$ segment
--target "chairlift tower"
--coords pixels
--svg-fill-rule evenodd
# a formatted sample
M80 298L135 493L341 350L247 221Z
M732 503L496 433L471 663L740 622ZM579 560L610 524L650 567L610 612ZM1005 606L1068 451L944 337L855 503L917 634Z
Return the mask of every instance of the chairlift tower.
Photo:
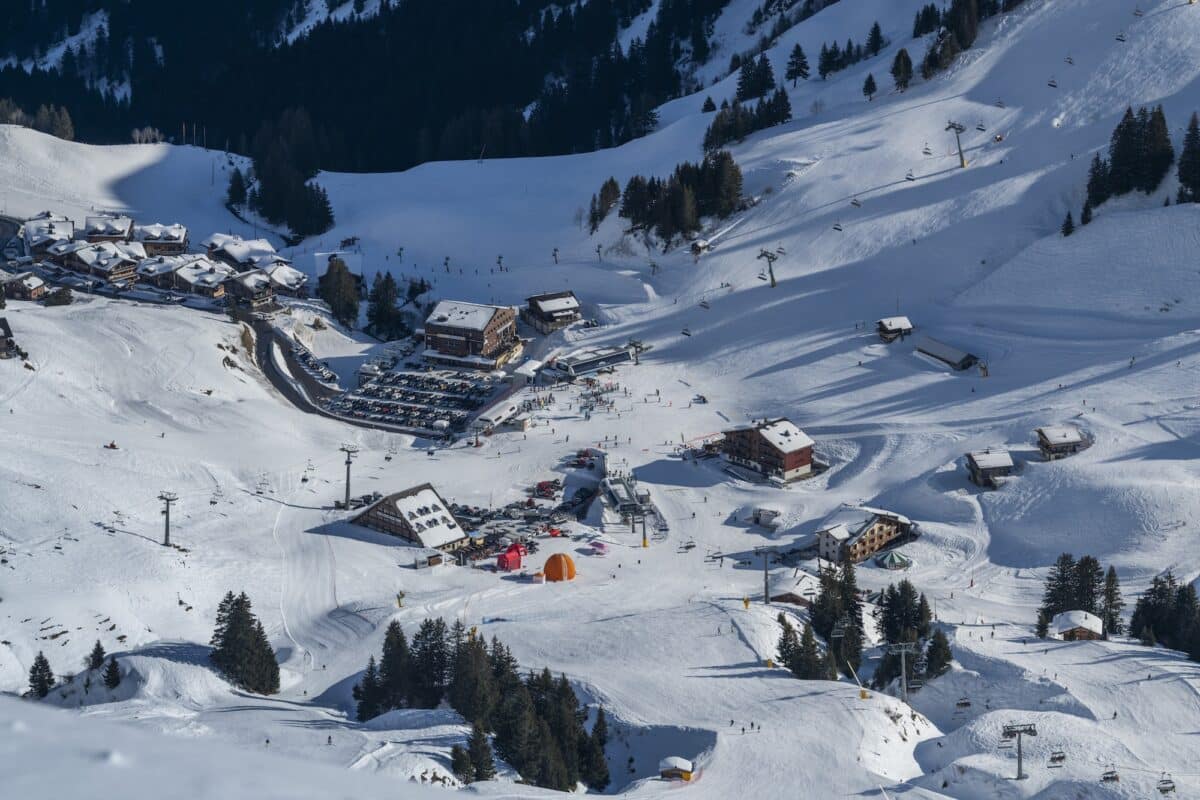
M965 130L965 126L954 121L949 121L945 129L947 131L953 131L956 137L956 141L961 168L965 169L968 165L963 150L961 142L961 135Z
M906 704L909 702L907 672L907 656L917 654L917 644L910 642L903 642L901 643L889 644L885 646L886 652L890 654L899 654L901 659L901 676L902 699Z
M771 288L777 288L777 282L773 270L773 264L785 252L781 246L774 251L763 248L756 258L767 262L770 284Z
M170 546L170 505L178 500L178 494L168 491L161 491L158 497L164 504L164 533L163 546Z
M754 548L754 552L762 557L763 579L763 601L764 605L770 605L769 576L769 569L770 557L778 552L776 547L771 546L758 546Z
M1008 724L1003 726L1002 731L1003 737L1008 740L1015 739L1017 746L1017 771L1016 780L1022 780L1029 776L1023 772L1023 759L1022 736L1037 736L1037 730L1035 724Z
M345 453L346 457L345 463L346 469L345 491L344 508L349 510L350 506L351 486L351 467L353 456L359 452L359 448L355 445L351 444L343 444L338 451Z

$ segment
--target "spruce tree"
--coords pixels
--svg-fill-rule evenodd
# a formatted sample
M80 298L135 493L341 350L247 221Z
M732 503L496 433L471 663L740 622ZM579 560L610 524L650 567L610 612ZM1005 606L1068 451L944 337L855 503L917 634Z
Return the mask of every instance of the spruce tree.
M1063 553L1057 559L1055 565L1051 567L1046 580L1041 609L1048 621L1060 613L1071 610L1075 600L1075 559L1070 553Z
M473 769L473 781L483 781L492 780L495 776L495 766L492 750L486 733L481 725L477 721L473 726L472 732L467 744L467 749Z
M410 649L415 703L418 707L431 708L436 707L444 695L450 668L450 653L447 641L448 633L444 619L424 619L411 642Z
M707 95L701 109L702 113L709 113L714 112L718 109L711 97Z
M1081 610L1094 614L1098 613L1101 603L1105 577L1103 569L1097 559L1089 555L1084 555L1076 562L1074 582L1075 596L1073 610Z
M360 301L356 282L342 258L333 257L328 263L326 273L320 277L318 284L318 294L329 305L334 317L342 324L351 327L357 322Z
M246 690L261 694L275 694L279 687L278 664L260 621L253 615L250 601L244 592L235 597L229 591L218 607L216 626L211 643L213 648L209 658L213 664L232 683Z
M457 744L452 746L451 751L451 770L462 783L468 784L474 781L474 768L469 754L466 749Z
M906 49L902 48L897 53L892 64L891 71L896 89L901 92L905 91L910 84L913 76L913 64L910 56Z
M795 629L781 611L777 618L781 626L781 631L777 647L778 663L791 669L799 647L799 641Z
M1200 202L1200 118L1197 114L1193 113L1188 124L1178 164L1179 198L1180 202Z
M797 42L794 46L791 52L786 66L785 75L785 79L792 81L794 89L798 80L808 80L810 73L810 69L807 57L801 45Z
M242 206L247 201L247 193L244 176L240 169L235 167L231 174L228 186L226 199L229 204L235 206Z
M411 703L410 659L407 640L398 621L392 620L386 629L379 669L382 703L388 709L407 707Z
M1174 150L1170 137L1169 129L1162 106L1158 105L1148 116L1144 122L1142 178L1140 188L1149 195L1156 190L1168 173L1175 160Z
M1123 625L1121 617L1121 613L1125 605L1121 593L1119 580L1114 567L1110 565L1105 575L1101 606L1101 613L1106 637L1112 635L1119 635L1123 633Z
M92 670L96 670L103 666L105 662L106 654L101 642L97 640L86 661L87 669Z
M944 632L939 627L933 634L926 652L927 674L934 676L940 675L948 669L952 660L952 652L947 638Z
M32 664L29 675L29 692L37 698L45 698L53 687L55 679L49 663L43 653L39 651Z
M1109 164L1096 152L1090 165L1087 189L1087 202L1093 209L1103 204L1111 195L1110 175Z
M1086 201L1081 212L1080 223L1083 227L1091 223L1093 214L1091 203Z
M877 90L877 86L873 74L869 73L864 82L862 89L863 96L866 96L869 101L873 101L873 97Z
M122 679L120 669L115 657L110 657L103 675L103 680L106 687L110 690L115 690L119 685Z
M878 55L885 45L885 43L878 20L872 26L869 33L866 44L866 51L872 56Z
M819 650L811 624L806 623L800 638L799 644L792 663L788 666L796 677L807 680L821 680L827 677L822 655Z
M362 679L352 688L352 695L356 702L356 717L361 723L378 716L382 711L382 689L374 655L369 657L367 666Z
M1108 169L1109 176L1108 185L1111 196L1119 196L1128 193L1137 187L1137 171L1141 147L1141 129L1131 107L1127 107L1123 117L1114 130L1110 139Z
M1069 210L1061 228L1061 233L1063 237L1069 237L1074 231L1075 227L1072 214Z

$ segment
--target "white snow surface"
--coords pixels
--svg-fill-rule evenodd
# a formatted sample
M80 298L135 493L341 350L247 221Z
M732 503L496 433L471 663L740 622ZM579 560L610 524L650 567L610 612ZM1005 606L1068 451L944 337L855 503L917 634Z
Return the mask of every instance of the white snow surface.
M585 420L570 391L535 413L532 430L427 453L427 443L295 411L257 374L240 328L217 314L89 297L63 309L12 301L4 313L35 369L0 360L0 641L0 689L18 692L39 649L59 674L75 673L97 637L130 672L118 693L82 693L81 678L49 698L89 718L79 721L4 698L0 721L46 734L0 737L21 796L77 794L128 772L122 794L194 774L211 796L240 796L228 781L243 771L288 796L327 795L326 765L349 795L375 771L397 796L422 791L407 778L447 765L467 729L451 712L396 712L365 726L352 721L350 689L393 618L410 632L428 615L459 619L507 642L524 666L563 672L612 719L614 792L653 798L674 790L655 776L659 759L680 755L698 767L690 797L883 796L925 798L1145 798L1168 770L1184 795L1200 793L1197 670L1183 655L1132 642L1041 642L1032 637L1043 581L1058 553L1090 554L1118 569L1129 605L1165 566L1189 582L1200 575L1194 520L1200 519L1200 315L1195 302L1197 207L1160 208L1176 184L1107 204L1069 239L1056 233L1067 211L1081 208L1088 164L1128 105L1163 103L1174 137L1200 103L1200 7L1169 0L1131 3L1033 0L982 27L980 41L948 73L867 102L858 91L868 71L882 84L898 47L924 53L907 32L920 1L843 0L789 32L770 53L778 76L795 40L814 58L822 41L861 39L877 16L891 42L879 57L789 91L797 118L732 147L756 206L712 228L727 231L697 263L683 247L664 254L622 234L614 215L591 237L575 216L606 177L669 173L678 160L700 158L703 95L731 96L732 79L664 106L658 132L614 150L554 158L435 163L389 175L322 174L339 222L327 235L283 253L300 265L358 235L363 268L433 281L430 298L506 304L542 292L572 288L604 325L534 341L529 355L642 340L654 347L614 376L630 394ZM800 682L764 663L775 655L778 608L757 603L763 578L753 547L799 543L843 503L893 509L921 525L905 576L930 598L955 650L956 666L912 697L916 714L884 692L862 700L852 682ZM499 504L521 499L583 445L607 449L610 467L635 471L671 528L650 546L594 515L570 530L607 543L608 555L584 555L573 539L546 540L530 567L561 551L578 561L576 581L542 586L456 566L412 571L410 547L350 524L330 506L342 491L341 443L358 443L354 490L388 492L429 481L450 501ZM231 163L223 154L167 145L89 147L0 126L0 185L7 214L30 215L49 208L80 220L100 209L255 238L220 205ZM681 462L675 443L710 436L736 420L788 416L821 442L830 470L784 489L732 480L716 462ZM234 691L205 665L215 605L229 589L248 592L283 665L281 695L263 699ZM988 363L990 377L933 366L906 341L883 345L868 323L903 309L934 337L968 347ZM291 304L279 318L347 376L377 345L333 326L311 330L315 307ZM966 481L961 455L992 446L1009 451L1021 468L999 491L979 492ZM1092 446L1071 458L1042 463L1034 448L1034 429L1064 423L1086 430ZM1038 724L1020 783L1000 729L1014 720ZM172 535L183 550L162 547L159 490L177 491ZM548 797L507 778L471 789L485 796ZM759 250L781 248L776 290L757 280ZM731 45L755 2L735 0L721 23ZM944 125L962 121L969 168L960 170ZM742 525L751 508L779 508L778 531ZM864 562L859 585L880 590L897 576ZM229 769L205 769L209 748L235 748ZM1063 770L1045 768L1053 747L1069 754ZM1098 783L1108 763L1121 771L1120 784Z

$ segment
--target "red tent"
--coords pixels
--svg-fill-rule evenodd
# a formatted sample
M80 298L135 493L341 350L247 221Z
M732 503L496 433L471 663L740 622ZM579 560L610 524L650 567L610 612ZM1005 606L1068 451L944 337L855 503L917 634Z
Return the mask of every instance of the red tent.
M514 571L520 569L521 565L522 556L527 555L527 551L523 544L514 543L503 553L498 556L497 563L497 569L504 571Z

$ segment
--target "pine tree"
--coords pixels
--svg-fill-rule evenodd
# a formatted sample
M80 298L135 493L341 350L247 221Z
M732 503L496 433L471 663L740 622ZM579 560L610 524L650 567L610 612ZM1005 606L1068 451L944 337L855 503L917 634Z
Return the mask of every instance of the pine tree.
M382 689L374 655L369 657L367 666L362 679L353 687L352 692L353 697L356 701L356 717L361 723L378 716L382 711Z
M597 709L596 721L588 739L587 756L584 773L587 785L592 790L600 792L607 788L611 779L605 752L608 736L606 716L602 706Z
M1098 560L1088 554L1080 558L1076 564L1074 580L1075 598L1073 606L1073 610L1082 610L1093 614L1097 613L1101 603L1105 577L1103 569Z
M813 680L825 679L827 675L822 656L817 645L812 625L806 623L800 638L799 645L792 662L789 667L794 675L800 679Z
M382 703L387 709L401 708L410 704L412 691L409 673L410 661L407 639L398 621L392 620L386 629L379 669L379 678L381 689Z
M1108 185L1111 196L1119 196L1128 193L1137 187L1137 167L1141 150L1140 139L1140 127L1131 107L1127 107L1125 114L1114 130L1110 140L1108 167L1109 178Z
M1178 165L1179 191L1180 202L1200 202L1200 116L1193 112L1186 131Z
M235 206L242 206L247 200L246 188L244 176L240 169L235 167L231 174L228 187L226 199L229 204Z
M495 765L492 750L486 732L477 721L473 726L472 732L467 744L467 750L472 764L475 781L483 781L492 780L495 776Z
M103 680L106 687L110 690L115 690L120 684L122 677L119 666L115 657L110 657L103 675Z
M450 654L447 642L447 628L443 619L424 619L411 642L410 648L415 704L420 707L429 708L436 707L444 695L450 668Z
M927 674L934 676L940 675L948 669L952 660L952 652L947 638L944 632L939 627L933 634L926 652Z
M866 44L866 51L872 56L878 55L885 45L885 43L878 20L872 26L869 33Z
M1069 237L1074 232L1075 226L1071 212L1069 210L1060 230L1063 237Z
M469 753L461 746L456 744L451 747L451 770L462 783L468 784L474 781L474 768Z
M1097 152L1093 158L1089 170L1089 175L1087 187L1087 202L1093 209L1101 205L1111 196L1110 175L1109 165Z
M702 113L709 113L714 112L718 109L711 97L707 95L701 109Z
M1075 559L1070 553L1063 553L1057 559L1055 565L1051 567L1046 580L1041 610L1049 620L1059 613L1071 610L1075 599L1075 589L1074 585L1075 571Z
M93 648L86 661L87 669L92 670L96 670L103 666L105 662L106 654L101 642L97 640Z
M1047 638L1049 631L1050 616L1043 609L1038 611L1035 629L1035 635L1039 638L1043 639Z
M897 53L893 61L891 71L896 89L901 92L906 91L911 82L913 75L913 64L909 55L906 49L902 48Z
M1159 104L1148 116L1142 136L1144 155L1141 184L1139 188L1148 194L1153 193L1165 178L1174 162L1175 156L1163 107Z
M867 97L869 101L873 101L873 97L877 90L877 86L873 74L869 73L863 85L862 90L863 95Z
M778 663L791 669L799 647L799 641L795 629L781 611L777 618L781 626L781 632L777 647Z
M1085 202L1085 203L1081 212L1080 223L1083 226L1089 225L1092 220L1093 212L1090 202Z
M1105 575L1101 606L1101 613L1106 636L1123 634L1123 624L1121 618L1121 612L1125 605L1121 593L1119 581L1115 568L1110 565Z
M785 75L785 80L791 80L794 89L799 79L808 80L810 73L810 67L805 53L801 45L798 43L793 47L786 66Z
M68 141L74 140L75 134L73 122L69 113L65 107L60 107L54 115L51 125L51 133L56 137Z
M822 80L826 80L829 74L836 70L837 55L834 50L824 43L822 45L818 61L818 73Z
M329 306L335 318L344 325L351 327L357 322L360 301L356 282L342 258L333 257L329 260L326 273L318 280L318 294Z
M278 664L260 621L253 615L250 601L244 592L235 597L230 591L218 606L217 619L211 643L213 648L209 656L214 665L232 683L246 690L261 694L275 694L279 687Z
M43 653L39 651L32 664L29 675L29 692L37 698L45 698L53 687L55 679L49 663Z

